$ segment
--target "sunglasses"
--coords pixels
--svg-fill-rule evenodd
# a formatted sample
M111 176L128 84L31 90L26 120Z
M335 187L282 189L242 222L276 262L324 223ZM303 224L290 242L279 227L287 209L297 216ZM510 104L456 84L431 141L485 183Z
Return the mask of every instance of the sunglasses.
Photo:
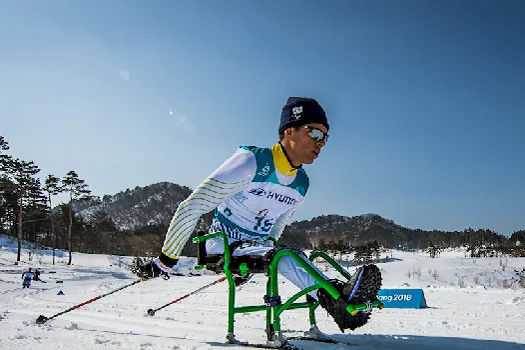
M301 128L304 128L309 130L308 135L317 142L319 142L323 141L326 143L328 139L329 135L321 130L312 126L302 125Z

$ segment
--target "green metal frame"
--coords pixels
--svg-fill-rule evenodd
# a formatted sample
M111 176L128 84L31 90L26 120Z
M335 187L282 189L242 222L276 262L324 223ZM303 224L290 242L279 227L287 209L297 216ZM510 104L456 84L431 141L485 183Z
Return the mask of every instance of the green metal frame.
M216 232L193 238L193 243L199 243L218 236L222 237L224 244L224 272L227 278L229 287L228 308L228 338L231 342L235 342L234 329L234 320L235 314L262 311L266 311L266 329L269 342L275 340L275 332L280 332L281 328L280 319L280 315L287 309L309 308L309 315L310 325L314 327L316 323L315 314L315 309L319 306L319 302L296 302L297 299L316 289L323 288L335 299L340 298L340 293L306 261L296 251L284 248L278 251L270 263L268 269L268 277L266 287L266 293L270 298L275 297L279 297L278 280L278 263L283 256L288 256L295 260L301 267L317 281L316 284L300 291L292 296L285 302L276 306L270 306L265 304L249 306L235 307L235 285L233 275L229 268L231 260L231 254L229 249L227 235L223 232ZM349 281L351 275L346 271L333 259L323 252L315 251L310 255L309 260L313 261L318 258L324 259L343 276ZM363 311L372 308L382 308L383 304L378 300L368 304L351 304L347 306L347 311L353 315L359 311ZM240 269L243 275L249 272L245 264ZM206 265L197 265L195 269L205 269ZM274 239L274 244L278 244Z

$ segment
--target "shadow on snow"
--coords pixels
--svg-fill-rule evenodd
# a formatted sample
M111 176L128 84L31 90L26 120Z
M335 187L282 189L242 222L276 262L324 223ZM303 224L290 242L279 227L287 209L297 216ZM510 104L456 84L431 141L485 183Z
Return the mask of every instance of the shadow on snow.
M312 341L296 340L292 340L289 342L302 349L306 350L327 349L325 350L346 349L355 348L361 350L373 350L377 349L388 350L441 350L445 349L450 350L483 350L487 349L496 350L505 350L524 349L524 345L517 343L501 341L451 337L420 336L406 335L341 335L338 334L334 335L329 335L332 339L346 343L332 344ZM217 347L237 347L242 344L237 345L217 342L207 342L210 346Z

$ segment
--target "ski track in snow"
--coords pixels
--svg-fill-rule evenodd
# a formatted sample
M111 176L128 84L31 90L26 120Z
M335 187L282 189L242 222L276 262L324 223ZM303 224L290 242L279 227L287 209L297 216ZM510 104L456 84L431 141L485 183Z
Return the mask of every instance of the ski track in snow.
M133 282L137 278L123 267L111 266L109 257L100 255L74 254L72 267L65 265L66 257L60 258L57 266L45 263L48 257L44 257L42 264L31 264L42 268L44 272L40 277L48 283L33 281L30 289L21 289L20 274L30 263L22 262L18 267L13 264L16 257L14 253L0 249L0 327L2 334L1 349L92 349L139 350L162 349L195 350L216 349L252 349L246 346L225 344L227 321L227 283L223 282L159 311L152 317L146 315L146 309L156 308L218 279L217 275L173 277L167 281L158 279L142 282L107 296L50 320L41 326L34 322L39 315L50 317L69 308ZM425 272L425 263L437 263L439 259L428 259L421 255L398 252L399 260L379 265L385 277L385 287L394 287L393 280L398 280L398 288L404 283L421 284L410 288L423 287L428 309L386 309L374 311L369 323L355 331L342 334L325 311L319 308L316 313L319 328L333 338L356 345L319 343L295 340L290 342L305 350L324 349L394 350L409 349L440 350L525 349L525 337L522 332L525 325L525 290L446 287L442 282L408 279L405 275L408 268L422 267ZM265 313L236 314L235 333L239 340L255 343L265 343ZM236 306L261 304L265 288L264 275L257 275L247 284L239 288ZM306 309L284 311L281 326L286 336L301 336L309 327ZM295 288L282 278L280 288L283 299L295 292ZM454 266L452 258L442 258L445 266ZM512 262L525 267L525 259L515 259ZM457 268L461 269L465 259L456 259ZM65 295L56 295L62 290Z

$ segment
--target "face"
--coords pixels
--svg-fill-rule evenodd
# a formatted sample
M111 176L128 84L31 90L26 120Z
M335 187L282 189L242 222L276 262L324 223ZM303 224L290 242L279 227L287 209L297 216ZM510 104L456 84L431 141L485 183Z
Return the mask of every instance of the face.
M328 132L324 125L316 123L309 123L300 127L290 128L286 130L287 135L289 138L289 144L290 146L289 155L294 165L303 164L312 164L316 158L320 155L321 149L325 146ZM325 136L323 140L322 136L322 132Z

